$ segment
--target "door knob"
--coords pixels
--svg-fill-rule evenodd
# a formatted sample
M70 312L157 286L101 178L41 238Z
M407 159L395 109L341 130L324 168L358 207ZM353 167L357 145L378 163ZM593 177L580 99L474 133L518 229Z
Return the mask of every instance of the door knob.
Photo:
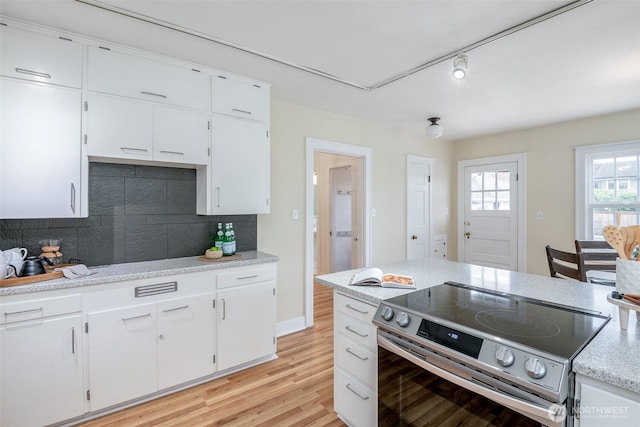
M468 240L470 237L470 232L465 232L465 235Z
M412 240L416 240L419 238L415 235L412 235Z

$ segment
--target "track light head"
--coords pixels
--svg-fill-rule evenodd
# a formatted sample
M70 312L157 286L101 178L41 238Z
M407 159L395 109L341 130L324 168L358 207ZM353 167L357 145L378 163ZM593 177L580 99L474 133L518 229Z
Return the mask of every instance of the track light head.
M452 76L456 79L460 80L465 78L468 64L468 59L466 55L462 54L458 54L458 55L454 60L454 67L452 72Z

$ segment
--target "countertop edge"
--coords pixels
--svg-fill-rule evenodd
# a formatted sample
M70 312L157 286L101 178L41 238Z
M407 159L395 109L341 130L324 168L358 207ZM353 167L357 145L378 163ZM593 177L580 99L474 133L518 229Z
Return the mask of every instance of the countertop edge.
M278 262L280 257L259 251L238 252L243 258L229 261L211 262L201 261L196 257L171 258L169 259L91 267L89 269L97 272L93 275L75 279L60 278L23 285L0 287L0 297L14 295L19 295L58 290L84 287L133 280L212 270L222 269L267 263Z

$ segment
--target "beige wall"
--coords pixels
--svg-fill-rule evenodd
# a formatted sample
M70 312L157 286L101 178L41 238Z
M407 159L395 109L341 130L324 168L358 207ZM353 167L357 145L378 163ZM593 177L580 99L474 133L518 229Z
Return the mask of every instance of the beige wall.
M565 250L572 250L575 237L575 147L585 145L620 142L640 139L640 109L626 112L578 120L547 126L458 141L454 143L454 155L451 167L452 175L452 212L449 233L449 259L456 259L458 247L456 239L458 222L457 217L457 161L525 152L527 157L526 243L527 259L527 272L547 275L548 271L544 249L546 244ZM543 211L543 221L536 220L536 211Z
M445 234L449 225L445 212L450 206L452 144L444 140L430 141L425 135L405 133L371 122L312 109L272 99L271 108L271 214L258 216L258 250L280 256L278 279L278 321L282 322L304 316L305 210L305 175L306 137L368 147L372 147L372 206L378 211L372 221L372 264L401 260L405 258L405 195L406 155L411 154L435 159L435 172L433 192L434 234ZM300 220L293 222L291 214L294 207L300 210Z

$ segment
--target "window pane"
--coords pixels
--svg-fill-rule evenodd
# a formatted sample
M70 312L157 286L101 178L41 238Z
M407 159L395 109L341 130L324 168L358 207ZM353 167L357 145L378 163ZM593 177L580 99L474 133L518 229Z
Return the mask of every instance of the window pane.
M598 207L593 209L593 238L596 239L602 237L602 231L603 227L607 225L611 225L615 224L615 209L603 207Z
M483 209L482 204L482 197L483 193L481 192L471 192L471 210L481 210Z
M618 208L616 214L620 221L616 223L620 226L624 226L637 225L638 223L638 209L634 208Z
M495 210L497 205L496 200L496 193L494 192L484 192L483 209L484 210Z
M614 177L614 158L607 158L605 159L597 159L593 161L593 175L594 179L610 178Z
M495 190L496 188L496 173L494 172L485 172L484 175L484 182L483 189L486 190Z
M482 189L482 174L480 173L472 173L471 176L471 190L474 191L481 191Z
M637 157L621 157L616 159L616 174L618 178L623 177L637 177Z
M506 211L510 210L510 191L498 191L497 194L498 203L497 204L497 210L502 210Z
M500 190L506 190L510 189L510 172L508 171L500 171L497 175L497 189Z

